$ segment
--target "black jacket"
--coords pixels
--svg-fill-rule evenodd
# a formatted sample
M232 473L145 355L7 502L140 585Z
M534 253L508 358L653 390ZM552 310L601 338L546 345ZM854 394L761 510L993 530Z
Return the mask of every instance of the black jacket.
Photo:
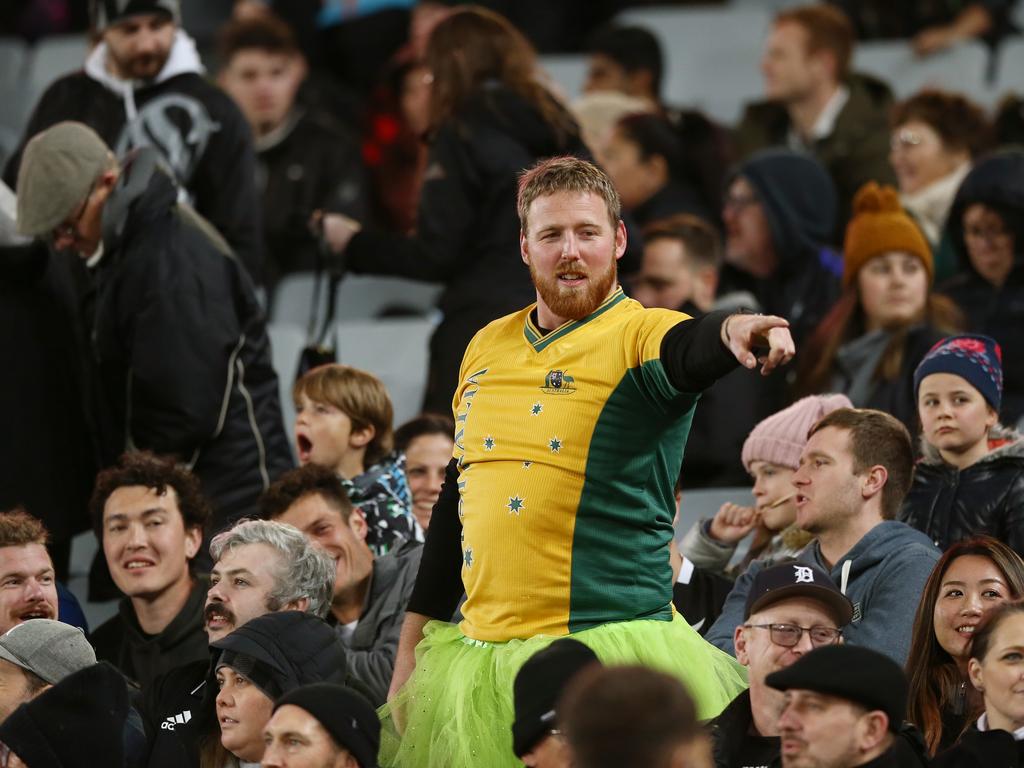
M148 768L195 768L199 761L199 744L202 736L215 732L217 727L214 702L215 693L209 694L206 678L212 659L208 649L205 658L178 667L158 677L143 692L143 698L139 708L149 745Z
M139 625L130 601L127 597L119 603L119 613L97 628L90 637L99 660L108 661L145 690L160 675L190 662L207 660L208 654L207 638L204 627L203 612L208 584L204 581L197 581L181 611L161 633L152 636L145 634Z
M49 86L34 109L18 150L12 155L4 171L4 180L14 189L24 144L35 134L59 122L70 120L82 122L92 127L119 157L137 146L155 146L179 182L187 190L196 209L214 225L232 247L258 283L260 279L262 249L259 202L255 185L255 161L249 126L231 98L203 78L201 64L189 40L179 31L165 69L166 78L131 89L131 94L113 90L124 85L103 72L102 51L95 49L83 70L63 76ZM128 119L129 109L137 112L133 120Z
M931 537L941 549L945 549L958 540L977 534L988 534L1006 543L1024 557L1024 440L1014 431L997 432L993 438L1011 441L995 449L971 466L960 470L945 463L934 449L926 445L924 458L917 465L912 486L902 506L900 519Z
M997 154L979 162L961 184L947 219L947 231L958 259L960 272L941 286L940 290L954 300L965 313L970 331L992 336L1001 345L1004 382L1001 416L1004 423L1014 424L1024 417L1024 152L1008 152ZM970 262L964 238L963 213L975 202L993 207L999 212L1014 235L1014 265L1003 286L997 288L982 277Z
M97 382L90 403L102 466L111 465L122 451L133 447L176 456L190 465L215 508L211 531L253 510L256 499L276 476L293 465L281 415L277 378L272 368L263 312L257 301L251 279L216 232L187 205L176 203L176 186L158 166L155 151L143 147L127 162L103 212L103 253L81 305L89 353L87 361Z
M450 408L462 354L475 332L491 321L531 304L536 297L527 266L522 263L519 245L520 226L515 202L518 174L541 158L569 154L587 157L588 152L576 132L561 137L530 104L496 82L483 88L463 106L456 117L440 125L431 144L419 205L416 237L408 238L367 228L354 236L346 252L347 266L354 272L401 276L446 284L438 305L445 316L433 339L427 405L444 413Z
M1016 741L1010 732L1002 730L979 731L975 726L964 733L957 744L935 757L932 763L933 768L1016 768L1024 765L1024 742Z
M749 689L738 695L719 715L706 725L712 740L712 745L715 768L754 768L746 765L741 759L743 748L751 738L756 738L763 741L767 744L774 740L774 751L769 762L760 764L758 768L776 768L781 765L780 741L778 737L752 737L750 733L753 723Z
M266 243L263 277L269 294L281 276L295 271L316 269L318 239L311 233L309 223L313 211L318 209L345 214L361 221L367 214L367 184L358 140L345 129L327 118L310 112L295 111L279 129L256 140L258 180L262 195L264 232Z

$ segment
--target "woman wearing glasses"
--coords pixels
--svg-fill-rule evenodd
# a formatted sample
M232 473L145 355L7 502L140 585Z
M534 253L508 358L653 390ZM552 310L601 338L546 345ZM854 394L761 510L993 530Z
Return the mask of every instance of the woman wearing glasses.
M969 650L977 629L988 613L1004 602L1024 597L1024 561L1008 546L986 535L954 543L937 563L925 586L916 616L907 668L910 682L907 719L916 725L923 734L929 753L934 755L952 745L968 725L979 717L983 708L982 696L970 683L968 676Z
M1004 393L1001 414L1003 423L1014 426L1024 415L1024 310L1024 152L1015 150L992 154L981 160L963 181L954 201L947 226L951 242L959 260L959 272L939 289L954 300L966 314L968 331L990 335L1003 349Z
M944 236L947 217L959 186L971 168L973 158L986 149L990 138L989 123L982 108L958 94L931 89L926 89L893 106L890 119L891 128L889 161L895 171L902 204L921 228L935 256L937 278L941 281L954 274L956 259L948 236Z

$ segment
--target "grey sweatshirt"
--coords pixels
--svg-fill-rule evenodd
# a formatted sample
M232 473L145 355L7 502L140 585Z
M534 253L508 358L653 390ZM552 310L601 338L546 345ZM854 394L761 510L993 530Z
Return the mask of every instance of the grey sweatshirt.
M926 581L941 552L924 534L898 521L883 521L874 527L829 569L822 560L818 540L813 541L796 556L798 561L812 563L827 571L854 604L854 619L843 631L845 642L870 648L886 654L903 666L908 655L915 613ZM725 603L721 615L704 638L724 651L734 654L733 635L735 627L742 623L747 594L755 574L764 566L755 561L737 580Z

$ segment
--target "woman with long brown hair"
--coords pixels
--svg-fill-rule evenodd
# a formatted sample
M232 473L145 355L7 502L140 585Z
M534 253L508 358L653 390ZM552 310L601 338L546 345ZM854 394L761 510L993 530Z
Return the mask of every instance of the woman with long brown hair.
M796 388L801 395L834 392L846 394L856 407L871 408L888 412L900 419L913 435L917 430L917 408L912 375L921 359L938 340L961 329L962 318L952 301L932 292L933 266L932 252L918 226L902 211L895 188L870 182L859 190L854 200L854 216L847 228L844 246L843 295L818 326L802 353Z
M935 754L953 744L968 725L979 716L983 707L982 698L970 683L967 671L971 641L977 628L988 613L1002 603L1024 597L1024 561L1008 546L988 536L979 536L954 543L937 562L925 586L916 616L907 668L910 682L907 719L916 725L922 733L930 754Z
M524 37L503 17L480 7L466 5L441 21L430 36L424 61L432 82L428 136L430 146L414 236L406 237L374 230L337 214L324 217L324 233L333 250L345 252L345 265L354 272L394 275L446 284L439 304L444 317L431 339L430 373L424 411L448 412L462 356L474 333L489 322L535 301L535 292L519 251L519 225L515 203L518 174L541 158L566 154L588 156L570 113L540 84L535 53Z

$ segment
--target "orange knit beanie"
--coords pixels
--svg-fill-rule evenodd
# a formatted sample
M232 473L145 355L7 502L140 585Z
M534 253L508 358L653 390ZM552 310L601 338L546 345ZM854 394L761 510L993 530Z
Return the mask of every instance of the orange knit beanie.
M902 209L896 189L888 185L881 186L872 180L860 188L853 201L853 216L847 227L844 246L844 261L843 288L850 287L863 265L873 257L895 251L908 253L918 257L925 266L930 282L934 274L933 257L929 246L918 226Z

